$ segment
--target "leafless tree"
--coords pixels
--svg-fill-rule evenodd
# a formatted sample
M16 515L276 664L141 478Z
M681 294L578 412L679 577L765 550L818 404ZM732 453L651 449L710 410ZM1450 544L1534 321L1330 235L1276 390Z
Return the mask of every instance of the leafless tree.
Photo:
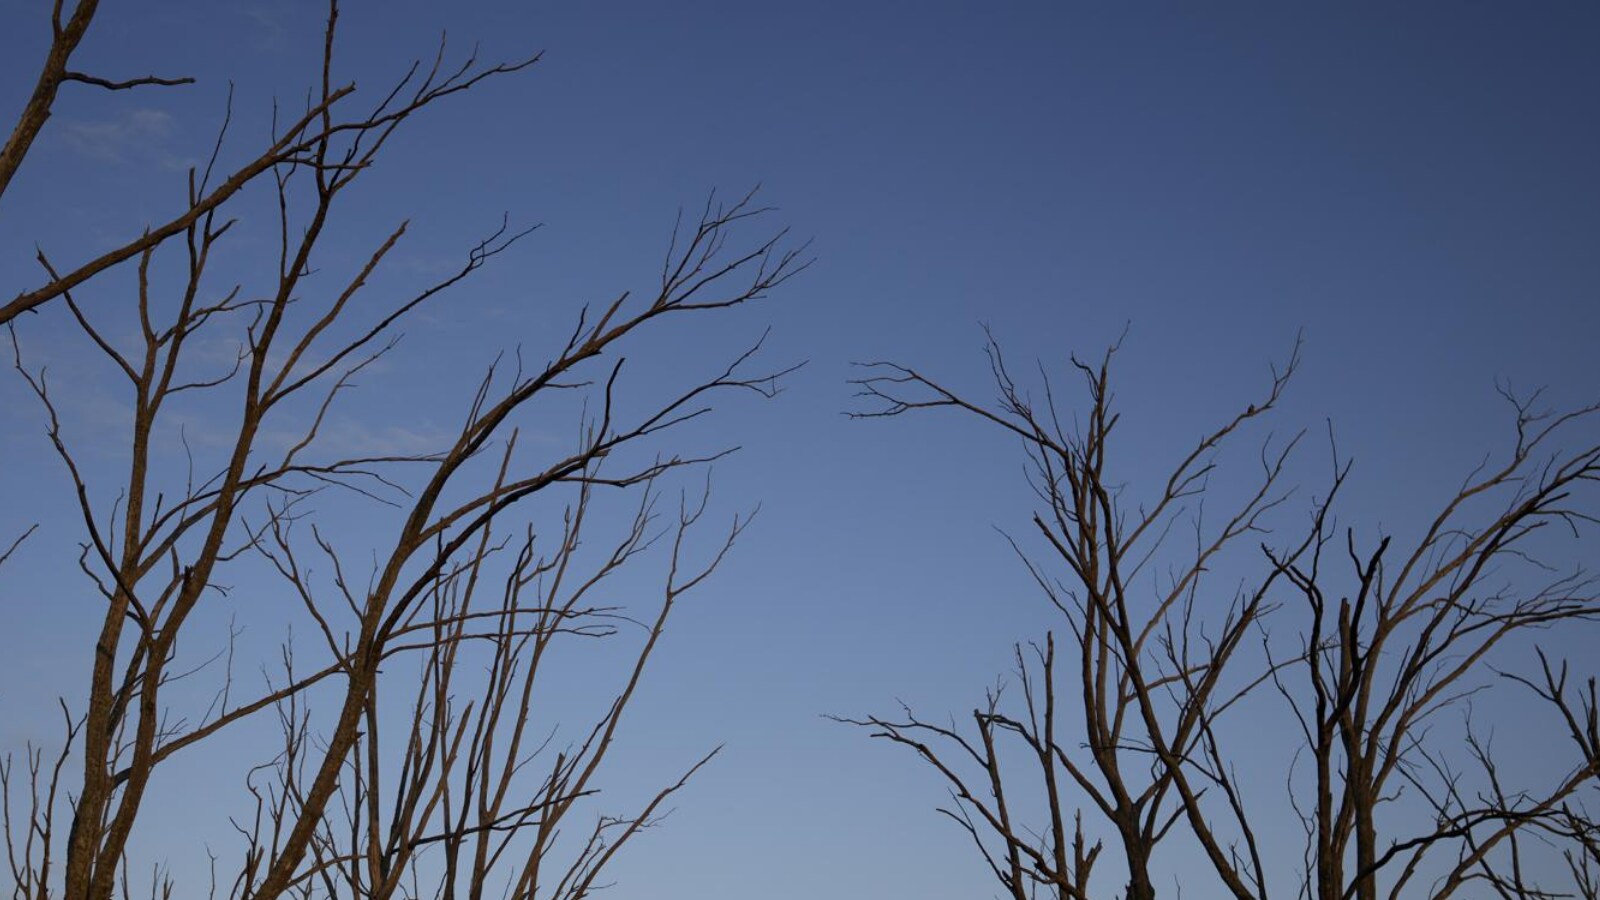
M1497 647L1555 623L1589 623L1600 609L1591 579L1582 569L1559 571L1538 563L1533 540L1549 524L1569 525L1571 537L1592 520L1587 489L1600 473L1600 445L1568 441L1600 406L1547 418L1518 403L1515 448L1502 466L1474 473L1404 555L1387 536L1364 552L1353 528L1338 529L1331 514L1350 469L1338 458L1306 531L1286 540L1268 528L1268 516L1291 499L1284 468L1302 436L1263 444L1257 477L1219 518L1213 476L1246 424L1273 411L1297 365L1298 347L1261 397L1205 436L1142 496L1115 454L1110 351L1096 366L1073 361L1086 386L1086 410L1066 419L1048 379L1032 391L1017 384L992 338L987 349L999 401L976 403L909 367L875 362L856 383L874 406L859 416L890 417L930 408L951 408L1021 440L1040 509L1031 519L1044 555L1011 543L1073 636L1063 668L1055 634L1016 650L1015 700L992 690L966 727L903 715L847 720L911 750L940 774L953 798L944 811L963 827L1009 897L1101 895L1090 878L1110 839L1129 900L1157 895L1152 863L1164 841L1193 842L1210 862L1218 893L1261 899L1288 877L1301 895L1326 900L1404 896L1425 873L1427 896L1447 897L1478 880L1505 896L1552 896L1522 868L1520 835L1560 844L1575 878L1593 885L1593 828L1580 794L1598 786L1592 701L1569 698L1564 671L1528 683L1556 710L1579 751L1570 769L1542 785L1512 788L1486 742L1470 729L1462 742L1433 727L1445 710L1464 710L1491 679ZM1300 724L1300 739L1284 745L1290 812L1253 801L1238 771L1239 749L1276 746L1244 726L1240 707L1260 707L1276 688ZM1305 867L1274 867L1261 832L1297 812L1306 831ZM1334 542L1339 542L1346 569L1335 574ZM1192 534L1192 545L1174 550L1174 534ZM1219 571L1246 573L1224 588ZM1461 749L1473 774L1452 767Z
M1308 889L1317 898L1380 896L1380 875L1388 875L1388 895L1396 897L1432 858L1445 857L1429 893L1447 897L1475 878L1506 891L1509 877L1493 853L1505 844L1512 874L1519 872L1516 835L1531 824L1545 824L1600 773L1588 751L1552 785L1510 791L1488 746L1470 729L1463 739L1485 787L1472 792L1427 734L1437 718L1483 689L1487 661L1506 640L1555 624L1591 622L1600 611L1592 578L1582 568L1560 569L1539 564L1537 538L1550 524L1566 527L1574 537L1590 521L1584 488L1600 474L1600 446L1556 447L1570 428L1600 410L1592 406L1559 416L1536 414L1528 402L1517 402L1513 450L1503 463L1473 472L1410 548L1397 554L1388 536L1363 551L1352 529L1331 528L1328 503L1316 511L1312 550L1293 562L1267 552L1271 570L1286 577L1310 617L1292 676L1286 672L1275 682L1294 710L1315 769L1313 801L1302 807L1313 874ZM1383 806L1406 785L1428 800L1433 821L1408 832L1385 826ZM1341 544L1345 578L1330 577L1324 550ZM1551 701L1561 708L1562 692L1553 688ZM1530 887L1511 892L1533 897L1538 891Z
M131 414L126 479L107 493L74 449L46 371L29 363L24 322L9 323L14 367L38 400L85 533L79 568L105 602L81 696L62 700L63 738L51 752L32 746L0 768L13 895L22 898L196 894L160 869L144 889L131 849L142 819L173 787L157 776L239 728L277 733L277 749L239 772L252 805L232 819L242 846L233 862L213 855L211 895L260 900L289 896L586 897L620 850L710 756L691 763L638 809L580 822L622 720L677 601L711 575L749 520L736 516L706 552L693 549L705 528L709 487L689 493L664 521L668 480L723 453L671 454L660 441L731 392L771 396L782 372L751 372L758 346L655 397L620 403L628 382L620 354L664 321L708 315L764 297L806 265L781 231L741 244L767 212L751 195L708 203L674 231L659 282L642 298L629 294L577 312L540 365L500 358L465 401L460 428L431 453L339 454L324 433L354 378L393 351L404 317L445 294L529 232L501 227L471 247L453 273L374 307L367 283L407 232L402 223L334 283L324 245L347 193L402 123L431 103L533 62L418 66L368 114L341 120L336 109L352 90L332 79L337 4L330 6L320 82L304 112L279 128L270 147L232 175L191 172L181 214L111 253L69 269L40 254L45 283L4 307L6 321L53 298L128 391ZM209 705L189 710L179 684L217 667L189 667L179 645L206 640L202 612L228 590L226 572L269 572L315 637L313 653L288 642L262 690L236 677L231 638L217 655L223 670ZM549 675L553 644L643 635L577 738L557 740L544 707L563 686ZM220 282L213 253L229 236L236 204L252 184L271 191L279 240L261 287ZM386 506L393 531L362 578L336 529L319 528L320 506L341 495ZM187 462L173 460L171 420L184 403L228 411L232 421L213 470L183 442ZM129 260L137 333L127 339L78 293L81 284ZM620 570L660 563L659 598L647 615L611 600ZM575 412L570 444L518 441L520 427ZM49 65L62 68L95 7L81 2ZM617 530L595 508L602 495L631 495L632 513ZM232 345L238 352L221 366L199 348ZM161 280L175 261L176 284Z

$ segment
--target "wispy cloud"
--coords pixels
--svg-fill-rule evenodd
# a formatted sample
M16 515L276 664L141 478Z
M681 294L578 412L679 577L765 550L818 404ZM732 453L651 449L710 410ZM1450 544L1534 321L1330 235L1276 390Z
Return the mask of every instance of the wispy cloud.
M288 46L289 29L283 21L289 13L279 5L255 3L242 3L234 7L236 12L249 23L247 27L256 47L273 51L281 51Z
M186 162L167 150L168 141L174 131L174 120L170 113L159 109L139 107L120 111L114 118L98 121L65 122L60 131L61 138L69 149L96 161L116 163L152 160L169 167L182 167Z
M457 435L432 426L407 427L396 425L373 425L349 418L339 418L322 424L315 445L320 454L329 458L392 456L412 456L436 453L449 449ZM300 442L305 432L286 429L261 435L261 447L277 446L286 448Z

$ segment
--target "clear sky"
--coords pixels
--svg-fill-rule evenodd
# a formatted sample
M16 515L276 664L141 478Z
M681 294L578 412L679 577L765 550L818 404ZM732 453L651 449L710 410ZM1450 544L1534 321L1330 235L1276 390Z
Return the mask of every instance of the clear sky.
M407 330L404 360L367 379L341 425L352 441L404 441L450 429L481 366L502 349L547 347L579 303L648 285L679 206L757 184L798 236L813 237L817 265L764 303L664 336L652 372L702 371L773 327L765 354L774 366L807 360L772 403L732 402L687 441L744 448L715 471L718 505L763 510L725 569L679 613L616 757L619 796L673 776L705 748L728 744L662 829L640 840L616 870L619 897L974 897L994 892L962 835L932 813L943 788L907 757L820 716L892 711L898 697L933 715L965 712L1006 667L1010 645L1056 623L994 528L1024 528L1030 508L1016 446L951 415L852 422L851 360L903 360L988 397L981 325L987 323L1014 358L1061 368L1070 352L1095 355L1129 326L1118 393L1129 427L1128 479L1135 485L1259 387L1303 331L1305 362L1276 427L1286 432L1332 419L1355 468L1346 509L1364 527L1412 528L1486 453L1506 449L1511 420L1494 384L1548 385L1551 405L1570 406L1600 396L1600 7L1582 3L1137 4L894 2L349 2L343 18L339 75L375 92L448 30L452 47L499 59L546 51L540 64L424 114L399 139L345 221L354 248L406 216L417 223L401 264L424 274L452 261L503 214L545 227ZM34 244L66 257L135 232L180 197L183 166L207 151L232 81L240 147L261 137L272 96L299 103L320 45L320 3L106 2L80 57L106 75L189 74L197 86L106 97L71 88L0 209L0 275L10 291L34 284ZM0 378L0 541L37 518L39 550L0 577L0 735L6 747L55 736L53 694L77 692L98 601L73 570L74 522L59 506L64 484L22 383ZM59 308L20 323L34 359L54 367L79 440L115 444L119 396ZM45 43L38 3L1 6L0 111L20 107ZM190 787L213 797L237 788L227 760L195 764ZM201 803L195 815L152 813L174 835L203 821L225 847L227 822ZM197 865L174 842L174 869Z

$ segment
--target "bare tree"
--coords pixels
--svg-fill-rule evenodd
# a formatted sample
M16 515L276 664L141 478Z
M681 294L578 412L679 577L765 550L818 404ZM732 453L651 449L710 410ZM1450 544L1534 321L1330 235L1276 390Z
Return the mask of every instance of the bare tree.
M1600 771L1600 697L1595 676L1587 678L1581 690L1568 690L1568 665L1552 667L1542 650L1539 654L1541 669L1539 681L1506 672L1507 677L1526 686L1558 712L1581 761L1580 769L1586 769L1592 777ZM1580 797L1562 798L1559 806L1533 821L1536 827L1555 836L1562 848L1562 858L1570 875L1573 893L1584 900L1600 899L1600 821ZM1488 879L1503 894L1535 896L1536 892L1528 887L1518 867L1512 867L1508 878ZM1507 839L1515 852L1519 835L1512 833Z
M709 487L690 493L663 522L666 479L725 453L672 454L660 442L727 393L774 394L780 372L751 372L759 342L725 365L623 406L618 395L632 390L619 355L665 320L707 315L762 298L806 265L780 230L740 246L743 230L768 213L749 196L717 201L675 229L659 282L642 298L630 294L578 312L543 363L498 359L465 402L459 430L431 453L338 454L324 434L354 378L395 349L399 325L529 233L501 227L471 247L455 272L372 309L366 285L407 232L402 223L332 285L322 247L351 186L412 112L534 60L502 65L419 66L369 114L340 120L335 107L352 92L332 79L336 5L330 6L319 85L303 113L279 129L269 149L219 183L211 166L190 176L182 214L113 252L68 270L39 255L46 282L6 306L6 320L58 297L87 343L126 386L131 413L126 480L105 492L70 441L46 372L28 363L26 334L11 323L13 365L37 398L86 536L78 565L105 603L81 697L62 700L64 739L50 755L33 746L0 768L14 897L102 899L134 891L132 846L145 814L173 787L157 776L235 729L275 730L278 748L240 773L253 806L232 819L242 845L234 864L213 855L211 894L258 900L289 896L586 897L620 848L649 823L708 756L690 764L640 808L576 824L675 603L711 575L749 520L736 516L705 553L692 549L705 525ZM179 646L207 640L201 613L227 591L228 573L271 572L314 636L314 653L286 642L273 673L259 691L236 678L231 637L215 658L224 668L208 705L189 710L181 683L213 668L189 666ZM552 645L621 637L643 634L605 698L573 739L557 739L547 717ZM213 253L230 234L236 201L251 184L270 189L280 238L263 287L218 283ZM362 580L342 538L318 525L322 507L341 494L387 506L393 530ZM193 455L174 465L171 420L184 403L231 412L232 424L212 469ZM137 335L126 340L77 295L80 284L132 260ZM619 570L659 563L659 598L646 616L610 600ZM518 441L519 427L568 410L578 415L569 446ZM595 506L604 494L632 495L632 515L615 531ZM159 868L147 890L166 897L181 889ZM232 344L238 353L222 366L196 348ZM167 260L177 262L177 284L160 283Z
M1298 347L1261 396L1204 437L1138 500L1137 481L1118 469L1109 351L1097 366L1073 361L1086 386L1087 409L1066 418L1048 379L1037 387L1038 402L1013 378L992 338L987 350L1000 401L980 404L905 366L876 362L856 384L876 406L858 416L889 417L929 408L952 408L1021 440L1040 509L1031 519L1043 554L1011 544L1071 632L1067 666L1059 666L1055 634L1016 650L1016 700L992 690L966 727L903 715L846 720L912 750L943 777L953 800L943 811L961 825L1009 896L1083 898L1103 893L1090 879L1110 840L1128 899L1156 896L1152 863L1165 841L1193 842L1209 861L1220 891L1242 899L1264 897L1287 877L1301 895L1320 899L1400 897L1426 872L1428 896L1447 897L1480 880L1506 896L1548 896L1522 868L1519 834L1561 843L1576 878L1591 873L1594 830L1578 801L1600 773L1591 739L1594 702L1568 699L1564 672L1530 684L1560 713L1580 752L1572 767L1544 785L1511 789L1489 746L1469 728L1462 746L1475 778L1451 766L1453 740L1432 727L1446 709L1465 709L1490 678L1500 644L1557 622L1591 622L1600 610L1591 579L1581 569L1556 572L1537 563L1530 539L1550 523L1578 527L1593 521L1581 492L1600 475L1600 444L1562 445L1600 406L1544 418L1517 404L1517 440L1507 462L1468 479L1410 551L1398 556L1388 536L1363 553L1354 529L1337 529L1331 514L1350 467L1338 459L1306 532L1275 545L1267 518L1290 499L1284 469L1301 436L1262 445L1255 482L1234 497L1200 502L1243 427L1275 409L1298 362ZM1300 724L1300 739L1283 745L1291 811L1253 801L1238 771L1239 748L1272 743L1235 725L1240 707L1264 703L1275 687ZM1274 867L1261 834L1296 813L1306 830L1305 867ZM1347 568L1336 577L1329 548L1337 539ZM1224 588L1218 570L1247 573ZM1174 534L1192 534L1186 550L1174 549ZM1237 552L1254 537L1260 555Z
M1443 858L1430 895L1451 896L1465 883L1478 878L1503 891L1509 879L1493 852L1505 844L1512 874L1520 871L1517 832L1559 814L1562 804L1600 775L1592 753L1583 753L1575 767L1547 786L1509 790L1487 745L1470 729L1462 738L1485 787L1470 792L1429 733L1435 719L1483 689L1488 659L1506 640L1553 624L1592 621L1600 611L1592 577L1581 568L1560 569L1539 564L1534 538L1552 524L1568 527L1574 538L1591 519L1582 491L1600 475L1600 445L1555 448L1573 425L1600 411L1593 406L1555 417L1535 413L1527 402L1516 402L1516 439L1508 460L1473 473L1438 512L1419 541L1398 554L1386 535L1364 551L1352 530L1331 528L1328 503L1317 509L1311 550L1293 562L1266 551L1271 570L1284 575L1310 616L1292 675L1285 671L1275 681L1294 711L1315 768L1313 801L1302 807L1313 874L1308 889L1317 898L1380 896L1380 875L1388 875L1388 896L1397 896L1431 859ZM1428 800L1433 820L1406 832L1386 823L1382 807L1406 785ZM1346 577L1329 576L1324 549L1339 545Z

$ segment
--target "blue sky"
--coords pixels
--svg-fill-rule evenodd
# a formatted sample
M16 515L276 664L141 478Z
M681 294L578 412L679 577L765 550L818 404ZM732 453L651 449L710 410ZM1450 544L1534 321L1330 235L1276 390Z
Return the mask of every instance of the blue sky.
M403 441L449 429L468 387L496 351L546 344L579 304L649 283L678 207L759 183L779 222L812 239L817 265L763 304L661 336L645 372L700 372L773 328L765 353L774 366L807 360L772 403L732 402L686 442L745 448L716 469L717 502L729 512L761 503L760 519L715 581L681 612L628 731L615 778L622 792L664 780L717 742L729 749L618 868L620 896L976 896L991 890L960 834L932 814L941 787L907 759L819 715L889 711L900 697L931 713L965 711L1007 666L1008 647L1054 623L995 529L1024 527L1029 507L1016 447L950 415L852 422L851 361L903 360L987 397L981 324L987 323L1014 359L1060 368L1071 351L1094 356L1128 327L1118 395L1129 420L1126 474L1136 484L1255 390L1303 332L1305 361L1274 431L1335 424L1342 451L1356 460L1347 513L1364 528L1412 529L1486 453L1506 449L1511 421L1494 384L1548 385L1551 405L1572 406L1600 394L1592 344L1600 326L1600 10L1587 4L1286 4L427 2L349 3L342 22L341 73L372 93L448 31L456 52L478 42L486 59L546 51L539 65L427 113L404 134L353 204L345 228L354 249L406 216L415 222L400 271L436 272L501 218L545 227L409 329L400 362L368 379L343 426L352 441ZM196 87L106 97L72 89L0 208L0 274L19 289L34 283L34 243L61 255L132 232L177 201L184 166L208 148L232 80L240 151L265 132L269 99L302 97L319 44L320 5L223 2L108 4L81 53L98 72L196 75ZM6 745L53 734L53 692L71 693L93 595L40 552L0 580L0 712ZM54 507L63 485L20 382L6 375L0 395L0 541L38 507L42 547L67 553L78 538ZM58 309L22 324L33 354L59 371L81 440L115 442L117 399ZM0 48L0 109L20 105L43 45L37 11L12 2ZM233 785L222 763L195 777Z

